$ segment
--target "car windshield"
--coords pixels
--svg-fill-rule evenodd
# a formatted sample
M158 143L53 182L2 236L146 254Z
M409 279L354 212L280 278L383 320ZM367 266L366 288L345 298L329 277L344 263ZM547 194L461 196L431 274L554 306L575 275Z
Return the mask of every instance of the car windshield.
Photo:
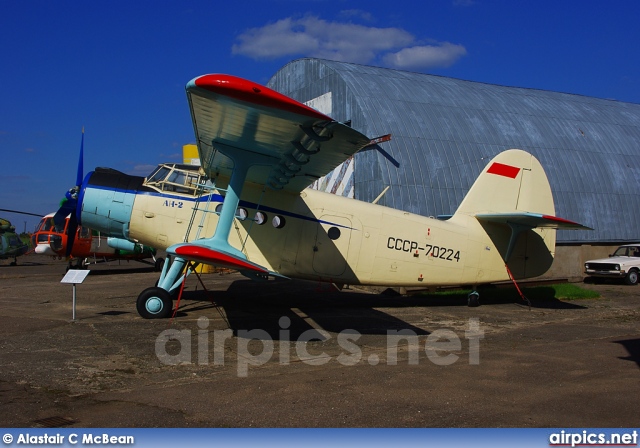
M636 257L640 257L640 246L621 246L614 252L613 256L623 256Z

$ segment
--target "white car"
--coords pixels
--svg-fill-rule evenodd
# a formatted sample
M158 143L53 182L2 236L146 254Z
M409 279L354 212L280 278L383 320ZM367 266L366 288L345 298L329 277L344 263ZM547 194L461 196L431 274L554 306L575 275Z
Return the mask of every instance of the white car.
M603 259L590 260L585 263L585 274L595 278L623 278L625 283L629 285L634 285L638 283L638 277L640 270L640 243L620 246L609 258Z

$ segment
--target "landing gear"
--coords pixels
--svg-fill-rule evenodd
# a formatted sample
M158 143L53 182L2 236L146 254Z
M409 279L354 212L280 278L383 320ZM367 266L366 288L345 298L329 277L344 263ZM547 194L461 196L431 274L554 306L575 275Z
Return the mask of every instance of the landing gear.
M154 267L154 271L159 272L161 272L163 268L165 261L163 258L158 258L156 259L155 260Z
M73 259L69 259L68 265L66 269L67 273L70 269L76 269L80 270L87 269L87 266L86 259L82 258L76 258L75 261L75 267L74 264Z
M173 301L169 292L164 289L157 287L151 287L144 290L138 297L136 305L139 315L146 319L155 319L166 318L170 316L173 308Z
M156 259L156 267L161 267L162 271L156 286L145 289L138 297L136 304L137 310L140 316L146 319L157 319L170 317L172 313L173 301L171 293L177 290L185 279L184 271L187 265L186 260L179 257L169 256L165 261L160 258Z
M479 298L479 293L475 290L468 294L468 306L471 307L477 307L480 305Z

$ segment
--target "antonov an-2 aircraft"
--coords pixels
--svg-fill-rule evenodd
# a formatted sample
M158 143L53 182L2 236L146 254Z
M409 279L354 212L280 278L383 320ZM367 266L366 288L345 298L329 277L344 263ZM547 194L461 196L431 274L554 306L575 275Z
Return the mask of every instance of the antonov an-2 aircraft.
M172 292L179 288L192 261L234 269L252 279L265 281L269 276L308 279L339 284L403 286L474 285L542 275L553 263L556 229L586 229L580 224L556 217L551 189L541 164L530 154L520 150L506 150L488 163L454 214L448 220L440 220L305 188L369 144L371 140L356 130L271 89L234 76L211 74L194 78L186 87L201 163L200 172L173 165L162 165L147 179L100 167L83 178L79 167L77 181L57 215L58 221L71 212L77 222L111 236L166 250L168 256L157 285L143 290L137 300L137 310L143 318L169 317L173 307Z

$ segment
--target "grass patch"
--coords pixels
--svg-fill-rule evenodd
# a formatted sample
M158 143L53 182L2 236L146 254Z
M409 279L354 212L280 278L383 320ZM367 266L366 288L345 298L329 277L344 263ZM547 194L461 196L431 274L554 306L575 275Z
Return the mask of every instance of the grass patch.
M523 294L530 300L542 301L547 300L565 300L569 301L574 300L599 298L600 294L595 291L583 288L573 283L563 283L561 284L525 287L521 287ZM489 286L487 287L477 288L481 298L491 297L491 301L513 301L520 300L520 296L515 287L499 287ZM466 290L446 290L421 294L421 296L428 298L466 298L472 289Z
M570 300L588 299L599 298L600 294L595 291L583 288L572 283L564 283L550 286L555 290L555 298L559 299Z

